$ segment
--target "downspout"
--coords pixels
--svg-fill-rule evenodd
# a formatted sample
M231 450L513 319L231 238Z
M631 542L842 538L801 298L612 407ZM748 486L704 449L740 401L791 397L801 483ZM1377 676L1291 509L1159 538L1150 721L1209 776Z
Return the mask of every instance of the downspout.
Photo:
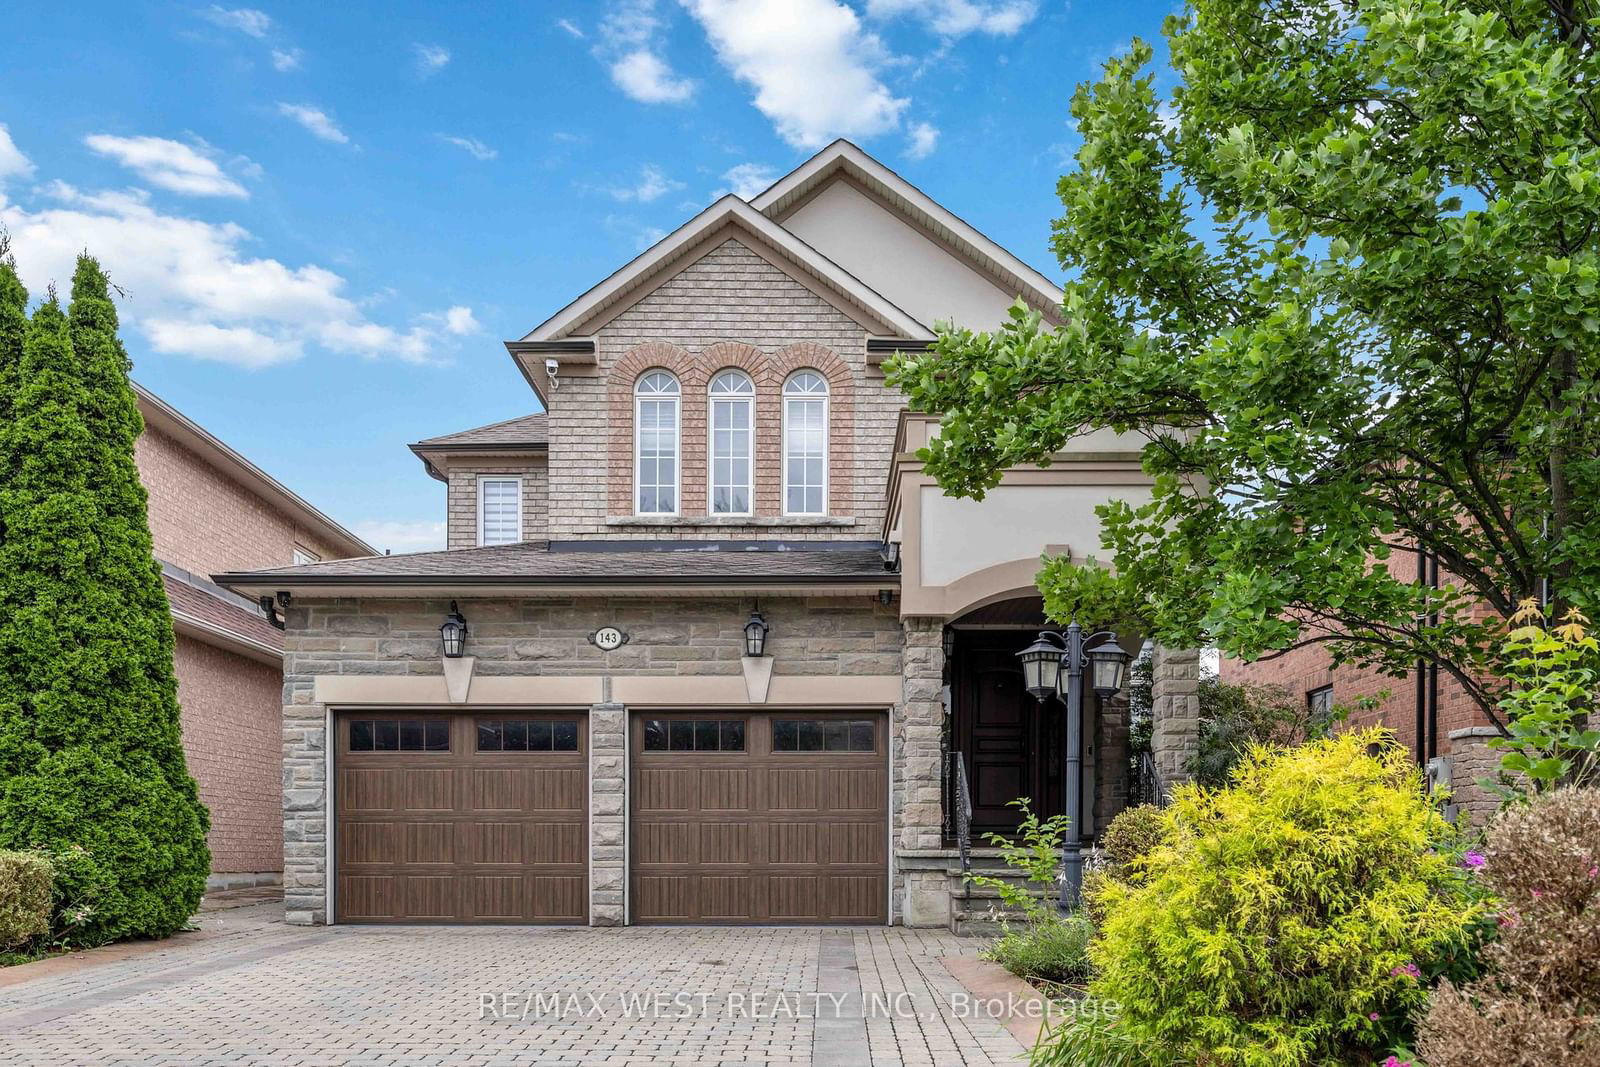
M1414 733L1414 754L1417 764L1425 767L1430 743L1427 739L1428 727L1428 684L1429 664L1425 657L1419 656L1416 662L1415 676ZM1428 584L1428 555L1420 545L1415 549L1417 562L1416 583L1420 587ZM1428 616L1424 614L1421 619L1426 626Z
M1427 755L1430 760L1439 755L1439 717L1438 712L1439 690L1439 666L1436 659L1428 663ZM1438 556L1435 554L1430 556L1429 588L1436 591L1440 586ZM1429 614L1429 627L1437 627L1439 620L1438 611Z

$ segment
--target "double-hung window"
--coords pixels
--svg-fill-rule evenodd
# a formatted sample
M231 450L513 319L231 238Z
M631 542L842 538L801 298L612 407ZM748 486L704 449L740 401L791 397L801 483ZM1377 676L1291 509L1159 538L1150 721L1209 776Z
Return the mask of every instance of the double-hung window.
M521 506L522 488L521 479L516 477L483 476L478 479L478 509L479 545L486 546L516 543L522 540Z
M639 515L673 515L678 511L680 394L679 383L670 373L658 370L646 373L637 382L635 392L636 456L636 508Z
M754 390L750 377L738 371L728 370L713 377L709 390L710 456L710 512L714 515L749 515L752 511L753 426Z
M791 515L822 515L826 512L828 445L828 384L821 374L812 370L802 370L792 375L785 383L783 391L783 466L784 512Z

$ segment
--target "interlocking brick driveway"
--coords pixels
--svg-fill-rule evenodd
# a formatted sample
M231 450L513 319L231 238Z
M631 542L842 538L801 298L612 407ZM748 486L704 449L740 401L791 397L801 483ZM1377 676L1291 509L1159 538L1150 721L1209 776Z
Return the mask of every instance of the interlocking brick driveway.
M202 916L203 935L186 935L120 960L0 974L0 1064L787 1064L1015 1064L1024 1050L999 1021L961 1008L961 989L939 957L975 952L979 944L940 932L885 928L513 928L462 927L304 929L282 925L280 904Z

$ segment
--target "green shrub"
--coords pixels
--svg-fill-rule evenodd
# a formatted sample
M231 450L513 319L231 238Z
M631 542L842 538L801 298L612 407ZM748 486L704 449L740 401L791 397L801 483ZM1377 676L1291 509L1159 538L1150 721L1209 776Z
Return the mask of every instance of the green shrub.
M1136 874L1133 864L1163 842L1165 831L1161 810L1153 805L1146 804L1127 808L1114 817L1108 824L1102 837L1101 848L1109 867L1118 877L1126 878Z
M1023 812L1015 837L993 833L986 835L987 842L999 849L1003 863L1023 876L1023 885L1011 880L970 872L965 875L969 883L994 889L1007 906L1032 918L1052 914L1054 905L1047 899L1042 902L1038 894L1048 898L1056 891L1061 844L1070 822L1064 814L1042 820L1031 810L1029 798L1018 798L1007 803Z
M998 963L1017 976L1029 981L1064 984L1083 980L1089 973L1088 946L1093 934L1093 927L1088 918L1080 914L1064 916L1041 911L1022 924L1005 926L1001 936L983 953L986 958Z
M49 858L36 852L0 851L0 950L9 949L41 936L49 931L52 909L52 887L54 870Z
M1490 825L1480 876L1500 898L1499 933L1482 953L1489 971L1471 982L1441 982L1419 1027L1419 1051L1431 1067L1539 1067L1600 1064L1600 790L1565 788L1509 808Z
M1463 893L1464 874L1449 852L1455 832L1429 803L1410 755L1378 731L1354 732L1287 750L1251 749L1224 790L1181 786L1162 815L1166 839L1141 861L1147 878L1141 886L1110 880L1100 895L1107 917L1091 950L1094 995L1120 1004L1119 1024L1130 1040L1158 1046L1176 1058L1223 1067L1288 1067L1365 1062L1409 1037L1407 1015L1426 995L1411 970L1433 968L1435 956L1466 940L1481 909Z
M1178 1067L1179 1062L1164 1048L1135 1038L1117 1021L1114 1011L1102 1011L1107 1006L1091 1001L1065 1004L1069 1015L1040 1038L1031 1051L1029 1067Z
M1227 785L1236 766L1243 760L1253 745L1265 744L1295 744L1326 734L1332 722L1313 716L1306 704L1289 696L1282 686L1226 683L1215 677L1201 678L1197 692L1200 714L1200 727L1197 748L1185 768L1199 785L1216 788Z

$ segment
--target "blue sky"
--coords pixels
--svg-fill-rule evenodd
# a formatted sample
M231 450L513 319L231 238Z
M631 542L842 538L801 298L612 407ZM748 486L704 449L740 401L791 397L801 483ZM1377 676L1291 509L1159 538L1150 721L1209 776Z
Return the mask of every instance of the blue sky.
M405 551L443 544L443 490L405 449L407 442L537 410L500 341L519 336L726 190L751 194L836 136L847 136L1046 274L1060 278L1046 246L1056 180L1077 144L1066 119L1071 90L1136 35L1155 40L1172 3L1003 0L619 0L600 3L117 3L27 4L0 78L0 214L30 290L69 280L72 254L87 246L123 288L123 330L138 379L377 547Z

